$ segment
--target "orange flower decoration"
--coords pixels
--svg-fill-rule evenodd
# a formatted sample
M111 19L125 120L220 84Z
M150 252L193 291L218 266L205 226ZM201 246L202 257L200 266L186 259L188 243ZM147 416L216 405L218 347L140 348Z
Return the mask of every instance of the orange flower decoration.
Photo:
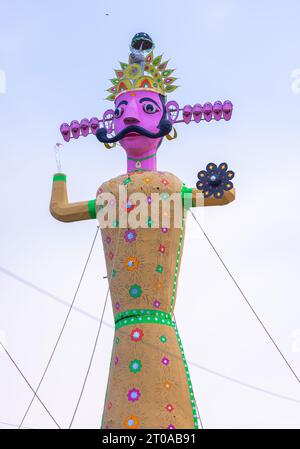
M124 421L124 427L127 429L135 429L137 428L139 423L139 419L136 416L132 415L127 417L126 418Z
M167 389L170 389L172 385L169 381L167 381L164 383L164 387Z
M130 257L126 259L124 263L125 263L125 267L130 271L134 271L137 267L138 266L138 262L136 258L134 257Z

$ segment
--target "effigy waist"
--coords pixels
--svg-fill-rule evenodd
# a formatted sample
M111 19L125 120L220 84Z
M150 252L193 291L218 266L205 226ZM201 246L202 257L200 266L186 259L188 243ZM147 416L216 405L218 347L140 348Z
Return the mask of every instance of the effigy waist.
M122 312L115 316L115 328L118 329L125 326L129 325L133 325L141 323L156 324L161 324L176 328L175 327L175 323L172 319L171 314L151 309L133 309Z

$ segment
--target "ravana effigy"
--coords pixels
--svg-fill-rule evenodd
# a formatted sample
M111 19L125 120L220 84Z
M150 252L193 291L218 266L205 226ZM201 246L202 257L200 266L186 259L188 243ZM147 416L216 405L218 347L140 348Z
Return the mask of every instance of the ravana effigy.
M167 101L167 95L176 89L173 69L168 69L168 62L153 54L154 43L147 33L137 33L132 40L128 63L121 63L112 79L108 99L114 102L115 108L105 111L102 119L95 117L62 124L60 130L65 141L82 136L94 135L108 148L114 148L118 142L126 152L127 166L125 173L103 182L97 191L95 200L73 203L68 202L65 173L54 174L50 212L58 221L69 222L98 218L101 231L115 324L115 331L109 376L102 420L102 428L113 429L191 429L199 427L197 406L188 367L174 317L174 311L185 231L186 214L190 207L226 205L236 199L232 181L234 175L225 162L218 165L209 162L205 170L199 171L196 186L189 188L175 174L157 170L157 151L165 137L169 142L177 137L174 123L209 122L213 120L230 120L233 108L231 101L190 105L180 108L176 101Z

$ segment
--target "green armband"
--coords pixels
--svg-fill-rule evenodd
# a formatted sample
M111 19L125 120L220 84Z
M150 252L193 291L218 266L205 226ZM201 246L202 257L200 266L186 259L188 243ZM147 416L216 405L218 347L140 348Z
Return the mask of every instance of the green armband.
M55 174L53 177L53 182L60 181L66 182L66 175L64 174Z
M184 197L185 194L192 194L193 192L193 188L189 188L184 185L183 186L181 190L182 197Z
M96 217L96 201L95 199L93 200L88 201L88 209L90 217L90 218L95 219Z
M192 198L193 188L189 188L185 186L185 183L182 187L181 192L181 194L183 206L186 209L188 209L192 207Z

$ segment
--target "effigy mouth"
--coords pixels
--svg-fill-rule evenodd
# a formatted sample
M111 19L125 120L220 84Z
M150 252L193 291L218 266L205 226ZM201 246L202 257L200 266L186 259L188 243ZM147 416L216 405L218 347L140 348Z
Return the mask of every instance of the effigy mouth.
M154 133L140 126L136 125L131 125L125 128L118 133L112 137L107 137L107 130L104 128L99 128L96 133L96 136L99 141L103 143L113 143L117 142L125 137L129 136L132 137L136 137L140 135L153 139L155 139L163 137L170 133L172 129L172 125L170 121L166 119L160 121L158 128L158 132Z
M140 136L140 134L136 132L132 132L128 133L125 137L127 138L128 137L133 137Z

